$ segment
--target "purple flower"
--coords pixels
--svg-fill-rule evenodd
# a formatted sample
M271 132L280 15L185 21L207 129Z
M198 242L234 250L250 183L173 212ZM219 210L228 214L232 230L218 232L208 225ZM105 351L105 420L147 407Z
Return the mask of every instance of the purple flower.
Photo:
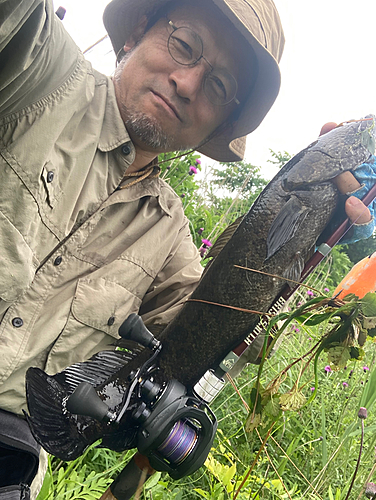
M211 247L212 245L212 243L207 239L202 239L202 243L204 247Z
M201 160L200 159L196 159L195 162L196 164L200 165L201 164Z
M329 288L325 287L324 289L325 290L323 291L328 293L330 291Z
M332 372L332 370L330 366L328 365L326 366L325 366L324 370L328 373Z
M297 304L298 307L302 305L302 303L300 300Z
M376 484L372 482L370 482L366 484L365 491L365 496L370 499L374 498L376 494Z
M308 290L307 293L308 296L313 297L314 295L314 293L310 290Z
M206 255L207 248L202 246L201 248L200 246L199 253L202 259L203 257L204 259L205 253Z
M311 341L313 339L310 337L307 339Z
M311 389L312 393L315 389L315 387L311 387L310 391Z
M342 384L344 388L346 388L350 385L346 382L343 382Z
M295 327L294 326L293 331L298 332L301 330L297 327Z
M191 165L189 168L189 175L192 175L197 174L197 168L195 166Z
M199 228L198 232L197 230L198 235L201 235L203 233L204 229L205 228Z
M367 417L367 409L365 407L362 407L359 409L358 416L361 420L362 419L366 419Z
M367 366L363 366L363 371L365 372L369 371L369 367Z

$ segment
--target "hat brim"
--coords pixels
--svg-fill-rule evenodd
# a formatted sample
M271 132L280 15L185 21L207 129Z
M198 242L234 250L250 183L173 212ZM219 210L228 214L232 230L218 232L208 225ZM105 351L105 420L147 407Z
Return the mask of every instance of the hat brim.
M249 9L249 3L230 0L212 0L213 4L219 8L232 24L237 31L242 35L252 48L258 64L258 72L248 99L241 105L242 109L238 118L230 127L224 130L196 149L201 153L218 161L229 162L243 160L246 142L245 137L259 126L273 104L279 92L281 77L278 62L268 50L257 39L243 21L246 17L242 14L245 9ZM105 27L109 35L116 54L120 52L126 40L143 15L147 15L166 4L169 0L113 0L107 6L104 12L103 19ZM281 28L281 53L283 46L283 33Z

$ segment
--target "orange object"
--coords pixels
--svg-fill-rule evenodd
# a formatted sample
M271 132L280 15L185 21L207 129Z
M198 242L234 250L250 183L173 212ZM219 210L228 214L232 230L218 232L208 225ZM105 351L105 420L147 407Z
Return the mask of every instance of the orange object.
M333 296L338 296L342 298L351 293L356 295L358 298L362 298L367 292L376 292L376 252L375 252L357 263L340 283L334 292Z

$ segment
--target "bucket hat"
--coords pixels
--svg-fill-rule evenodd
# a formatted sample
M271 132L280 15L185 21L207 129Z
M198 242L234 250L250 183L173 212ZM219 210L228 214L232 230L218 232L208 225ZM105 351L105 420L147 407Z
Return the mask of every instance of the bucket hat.
M268 112L275 100L279 91L281 78L278 64L282 55L284 44L284 35L280 19L276 8L272 0L211 0L214 8L220 9L236 29L250 45L254 52L258 65L258 72L248 97L242 105L240 113L235 123L197 148L199 152L216 160L226 162L238 161L243 159L245 150L246 136L258 127ZM115 53L118 54L140 19L145 15L149 16L170 0L112 0L106 7L103 17L104 24L112 43Z

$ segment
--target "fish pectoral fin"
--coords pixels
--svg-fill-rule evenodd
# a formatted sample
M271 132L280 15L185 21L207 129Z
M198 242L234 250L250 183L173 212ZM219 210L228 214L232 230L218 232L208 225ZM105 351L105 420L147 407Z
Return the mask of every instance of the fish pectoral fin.
M91 357L88 361L80 362L71 365L59 373L52 377L66 388L69 393L73 392L81 382L86 382L96 387L102 384L118 371L130 362L143 349L137 343L129 341L122 341L121 347L128 350L109 350L101 351Z
M267 255L265 260L270 258L282 247L290 240L294 237L295 233L304 221L309 211L296 196L292 195L277 215L270 227L267 239Z
M302 257L300 252L297 252L289 265L285 270L282 275L282 276L288 280L292 280L293 282L287 282L291 289L295 286L294 282L299 282L305 263Z
M43 447L48 452L64 460L73 460L80 456L86 447L90 444L80 433L77 425L72 425L68 418L64 413L63 408L63 402L68 395L64 387L59 384L53 377L48 375L38 368L29 368L26 374L26 391L29 415L25 415L31 430L35 438ZM93 442L100 437L93 434ZM85 417L77 417L77 420L83 421Z

